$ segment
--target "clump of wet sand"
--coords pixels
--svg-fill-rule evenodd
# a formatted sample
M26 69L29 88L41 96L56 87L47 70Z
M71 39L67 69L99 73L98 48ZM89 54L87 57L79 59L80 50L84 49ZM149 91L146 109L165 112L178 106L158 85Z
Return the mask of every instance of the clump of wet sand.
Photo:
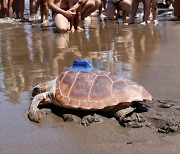
M152 101L146 101L143 105L139 105L136 110L132 113L126 116L122 122L120 124L121 127L135 128L139 128L144 127L149 128L151 131L159 133L179 133L180 131L180 103L176 101L170 100L154 100ZM80 111L62 108L60 110L59 107L53 106L51 106L51 112L62 118L65 122L76 122L83 126L90 126L91 124L105 122L107 118L114 120L113 116L103 112L103 113L99 112L87 111Z

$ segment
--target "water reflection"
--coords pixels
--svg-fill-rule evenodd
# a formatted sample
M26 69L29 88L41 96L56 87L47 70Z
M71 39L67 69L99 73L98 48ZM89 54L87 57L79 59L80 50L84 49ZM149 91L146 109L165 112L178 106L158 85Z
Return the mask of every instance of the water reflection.
M53 26L43 30L40 26L34 26L27 24L17 23L9 24L2 24L0 32L0 91L3 91L8 97L10 102L19 103L20 96L21 92L28 91L29 93L33 86L40 82L50 80L54 78L63 70L71 66L75 57L76 59L81 58L93 60L94 64L97 69L101 69L109 71L115 74L129 78L131 78L133 69L137 60L142 59L148 60L148 57L154 54L147 54L150 52L159 51L159 40L161 36L159 31L159 27L147 26L126 26L112 21L102 23L97 20L94 20L89 23L85 24L85 32L80 32L68 33L64 34L54 33Z

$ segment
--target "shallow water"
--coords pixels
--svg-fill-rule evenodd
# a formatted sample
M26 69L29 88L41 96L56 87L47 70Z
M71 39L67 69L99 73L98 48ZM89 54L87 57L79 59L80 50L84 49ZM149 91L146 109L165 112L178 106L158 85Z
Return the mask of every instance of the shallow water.
M95 18L91 21L85 21L85 31L63 34L55 33L55 28L52 26L45 28L41 28L40 24L21 23L10 19L6 19L0 20L0 118L0 149L4 154L9 153L56 153L62 151L59 153L83 153L89 151L89 153L108 153L113 151L118 153L119 145L115 142L120 139L128 143L129 136L127 134L128 130L119 130L119 125L110 120L104 123L94 127L83 128L77 124L65 123L58 117L54 115L44 118L40 124L34 124L27 119L27 112L31 99L31 89L40 82L53 79L63 70L71 66L74 59L91 59L97 69L102 69L133 80L144 86L152 95L155 99L167 99L180 100L179 90L180 76L180 51L179 37L180 31L180 23L176 22L161 21L157 27L151 24L144 26L136 24L127 26L120 22L110 21L101 22ZM129 152L127 149L123 148L125 152ZM123 146L121 142L120 146ZM110 148L105 147L110 146Z

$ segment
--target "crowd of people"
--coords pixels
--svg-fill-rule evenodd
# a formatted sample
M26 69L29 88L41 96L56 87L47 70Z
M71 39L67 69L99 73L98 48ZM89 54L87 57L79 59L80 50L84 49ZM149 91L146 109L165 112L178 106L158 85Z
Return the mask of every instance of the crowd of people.
M120 15L120 10L122 13L122 19L124 24L133 24L136 16L139 3L143 3L143 20L141 24L147 24L152 20L154 24L158 24L157 13L158 15L158 4L160 0L29 0L29 7L30 13L28 19L24 18L25 0L0 0L0 18L10 17L10 10L12 10L15 15L15 18L19 18L23 21L27 21L32 22L34 21L34 16L37 12L40 7L40 11L41 21L43 26L48 26L50 11L51 13L55 24L59 32L65 32L69 30L73 31L76 30L82 30L81 26L81 22L87 17L92 15L91 14L97 10L99 11L99 16L101 20L104 16L110 20L114 20L118 19ZM175 20L180 20L180 0L161 0L161 3L170 8L173 7Z

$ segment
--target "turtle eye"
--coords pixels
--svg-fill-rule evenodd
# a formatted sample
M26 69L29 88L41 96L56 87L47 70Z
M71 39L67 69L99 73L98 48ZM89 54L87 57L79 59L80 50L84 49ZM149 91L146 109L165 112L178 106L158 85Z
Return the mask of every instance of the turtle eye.
M40 91L39 87L35 87L32 91L32 95L33 97L40 93Z

